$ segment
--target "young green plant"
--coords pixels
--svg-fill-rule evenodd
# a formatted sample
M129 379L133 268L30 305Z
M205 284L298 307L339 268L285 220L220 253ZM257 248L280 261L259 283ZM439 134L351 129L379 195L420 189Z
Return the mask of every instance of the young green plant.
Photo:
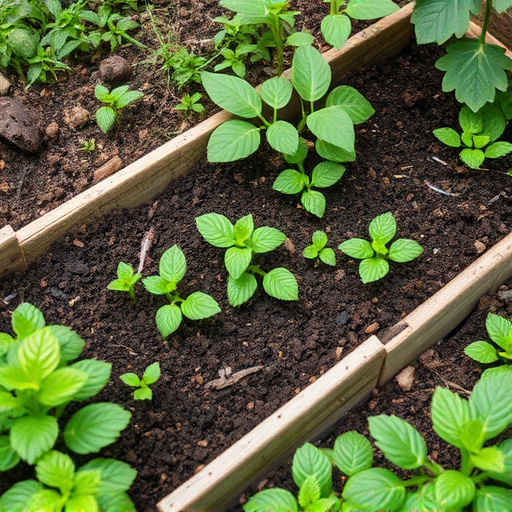
M324 231L315 231L312 237L312 244L306 247L303 252L303 256L308 259L314 259L318 258L327 265L334 266L336 265L336 258L333 248L326 247L328 240L328 238Z
M123 262L119 262L117 269L117 279L114 280L107 285L107 289L118 291L127 292L134 303L136 299L135 297L134 288L141 277L140 273L135 273L132 266Z
M153 294L166 296L170 304L160 307L156 314L156 323L161 335L165 338L177 330L181 323L184 316L191 320L199 320L211 317L220 312L218 304L211 296L199 291L194 292L186 298L182 298L177 290L177 286L183 278L187 270L185 257L179 246L175 245L163 253L159 263L159 275L151 276L143 279L143 284L147 291Z
M201 93L196 92L190 96L188 93L183 95L179 104L174 107L174 110L187 112L190 110L197 113L202 113L205 109L203 105L199 101L202 97Z
M390 211L374 218L369 225L369 233L372 241L356 238L350 239L339 245L339 249L350 257L362 260L359 266L359 274L364 284L376 281L384 277L389 271L389 265L388 260L400 263L408 262L422 255L423 249L416 241L408 239L399 239L393 242L389 248L385 246L393 239L396 233L396 220Z
M95 88L95 97L104 104L96 113L96 121L101 130L106 133L113 129L116 125L119 127L121 123L121 111L128 106L143 97L143 93L138 91L130 91L128 85L124 85L113 89L109 92L108 88L98 83Z
M254 294L257 288L257 281L255 275L263 275L263 287L267 294L280 300L293 301L298 300L298 285L296 279L290 271L282 267L276 268L268 272L263 271L253 260L255 255L270 252L285 242L286 235L277 229L265 226L254 229L253 215L248 215L238 220L234 226L225 215L211 213L196 217L196 224L200 233L207 242L216 247L227 249L224 258L224 262L229 275L227 289L228 300L232 306L238 306L248 301Z
M91 153L95 151L96 149L96 140L93 138L88 141L86 140L80 140L79 143L80 144L79 149L87 153Z
M141 379L135 373L126 373L120 376L120 379L129 386L137 388L133 393L133 398L136 400L152 400L153 392L149 385L156 383L160 377L160 366L158 362L156 362L146 367L146 368Z

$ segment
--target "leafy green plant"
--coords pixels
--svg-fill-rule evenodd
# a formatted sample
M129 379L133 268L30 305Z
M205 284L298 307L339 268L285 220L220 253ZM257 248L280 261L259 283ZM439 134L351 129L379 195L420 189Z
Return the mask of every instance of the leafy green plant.
M71 457L58 451L49 451L40 458L35 467L37 480L26 480L15 484L0 497L0 511L4 512L27 511L98 511L102 510L130 512L135 512L135 507L126 493L136 476L137 472L127 464L113 459L99 458L93 459L77 470Z
M199 320L208 318L220 312L218 304L211 296L199 291L194 292L185 299L181 297L177 290L177 286L186 273L186 259L179 246L175 245L163 253L159 263L159 275L151 276L143 279L143 284L147 291L156 295L165 295L170 303L161 307L156 314L156 323L161 335L165 338L178 329L182 321L183 316L191 320Z
M497 140L503 133L506 127L507 121L506 115L499 103L495 104L488 103L475 113L468 106L463 106L459 114L459 123L463 131L461 135L453 129L447 127L434 130L434 135L442 142L448 146L457 148L464 147L459 154L460 159L472 169L479 169L484 162L486 158L498 158L512 152L512 143Z
M373 467L373 447L364 436L352 431L337 437L333 450L321 450L308 443L295 453L292 468L293 479L299 488L298 498L285 489L267 489L250 498L244 507L245 512L296 511L378 511L382 512L439 511L453 511L472 510L482 512L510 511L512 500L512 438L490 446L490 441L512 426L512 402L509 398L512 387L512 373L494 373L483 377L475 386L468 401L446 389L437 388L432 397L431 414L434 431L445 441L460 450L460 469L446 468L432 461L428 454L427 446L421 434L409 423L395 416L380 415L369 418L369 429L376 445L389 461L403 470L415 472L410 478L402 479L389 469ZM331 463L347 476L340 498L332 489Z
M107 289L113 290L127 292L132 300L135 302L136 298L135 297L134 288L136 284L140 279L141 275L139 272L135 273L132 266L123 262L119 262L117 269L117 279L114 280L107 285Z
M337 48L341 48L350 35L352 27L351 24L351 19L360 20L370 20L386 16L400 9L395 3L390 0L322 0L330 5L330 14L324 17L321 24L321 31L323 36L327 43Z
M315 231L312 237L312 244L306 247L303 252L303 257L310 259L314 259L318 258L327 265L336 266L336 258L333 248L326 247L328 240L327 235L322 231Z
M190 96L188 93L183 96L180 103L174 107L174 110L188 111L191 110L196 113L200 113L204 112L205 108L199 101L202 97L201 93L196 92Z
M95 88L95 97L104 104L96 113L96 117L97 123L101 130L105 133L113 129L115 125L120 126L121 120L121 110L143 97L143 93L139 91L130 91L128 85L124 85L119 87L114 88L111 92L103 85L97 84Z
M422 254L423 248L415 241L408 239L399 239L393 242L388 250L386 244L392 240L396 233L396 222L391 212L387 212L374 218L369 225L369 232L372 242L358 238L352 238L339 245L339 249L350 257L362 260L359 266L359 273L363 283L374 282L384 277L389 271L389 260L400 263L411 261Z
M253 260L255 255L270 252L285 242L286 237L282 232L274 228L264 226L254 229L253 215L248 215L238 220L234 226L225 215L211 213L196 217L196 224L200 233L207 242L216 247L226 248L224 262L229 275L227 289L228 300L232 306L238 306L248 301L254 294L257 288L257 281L255 275L263 275L263 286L268 295L281 300L292 301L298 300L298 285L296 279L290 271L281 267L276 268L268 272L263 271Z
M20 459L33 464L54 447L60 432L59 420L68 404L83 401L97 395L109 381L111 365L105 362L89 359L71 363L80 356L85 342L70 328L60 325L47 326L42 312L31 304L23 303L14 310L12 316L12 327L16 337L0 332L0 443L0 471L5 471L17 465ZM63 441L70 450L79 454L94 453L114 442L129 422L131 414L116 404L103 402L86 405L73 414L62 430Z
M150 385L158 381L160 377L160 366L158 362L156 362L146 367L146 368L141 379L135 373L126 373L120 376L120 379L129 386L137 388L133 393L134 400L152 400L153 394Z
M96 141L97 140L93 139L88 140L90 141L84 140L79 141L80 146L79 149L87 153L91 153L95 151L96 149Z

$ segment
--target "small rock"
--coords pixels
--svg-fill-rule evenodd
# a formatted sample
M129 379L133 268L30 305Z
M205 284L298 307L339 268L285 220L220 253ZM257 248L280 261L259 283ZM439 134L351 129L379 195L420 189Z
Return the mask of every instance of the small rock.
M486 249L486 245L480 241L478 240L474 242L474 246L477 252L477 254L482 254Z
M57 299L66 300L67 300L67 295L58 288L54 286L50 289L51 296L55 298Z
M46 131L45 131L47 139L52 139L56 138L59 132L59 128L58 124L54 121L53 121L46 127Z
M0 159L0 171L3 171L5 168L5 161Z
M11 84L0 72L0 96L6 96L9 92L11 85Z
M82 248L86 245L84 243L77 239L74 239L72 243L73 243L74 246L81 248Z
M102 166L95 171L94 174L93 183L95 184L110 176L119 170L122 166L122 162L120 157L116 155L107 162Z
M117 55L113 55L100 62L100 76L103 81L113 84L123 83L128 81L131 77L132 71L130 64L125 58Z
M342 326L346 324L351 318L348 312L344 310L343 310L335 316L335 321L338 326Z
M415 378L415 370L413 366L409 366L405 368L399 373L395 377L395 379L402 390L406 392L410 391L414 382Z
M336 347L336 360L340 361L344 350L343 347L338 347L340 346Z
M21 149L33 153L37 153L41 147L42 139L41 121L37 112L32 108L26 105L17 98L0 97L0 137L15 145Z
M378 330L379 328L379 324L376 322L366 328L364 332L367 334L372 334Z
M79 129L84 127L88 123L91 118L91 113L86 109L80 106L76 106L70 109L65 109L63 115L64 121L70 128L75 129Z

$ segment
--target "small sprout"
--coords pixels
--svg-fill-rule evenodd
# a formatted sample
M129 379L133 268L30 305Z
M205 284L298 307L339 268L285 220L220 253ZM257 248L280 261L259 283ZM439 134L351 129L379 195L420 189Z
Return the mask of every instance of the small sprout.
M158 381L160 377L160 366L158 361L146 367L146 368L141 379L135 373L126 373L120 376L120 379L129 386L137 388L133 393L134 400L152 400L153 394L150 385Z
M106 133L113 129L115 125L119 126L121 118L121 110L139 99L143 97L143 93L138 91L129 91L129 86L125 85L115 88L111 92L105 87L98 83L95 88L95 97L104 104L96 113L96 117L97 123L101 130Z
M123 262L119 262L117 269L117 276L119 277L108 284L107 288L111 290L127 292L129 293L131 299L134 301L136 300L134 291L134 287L141 277L141 273L134 273L134 270L132 266Z
M333 249L331 248L325 247L327 243L328 239L327 235L322 231L316 231L312 237L313 244L306 247L303 252L303 256L308 259L313 259L320 258L321 261L328 265L335 266L336 264L336 257Z
M190 96L189 94L185 94L181 99L181 103L175 106L173 110L178 110L187 111L191 110L197 113L202 113L205 109L203 105L198 101L202 98L202 94L196 92Z
M92 153L96 148L96 143L95 139L92 139L88 141L86 140L81 140L79 141L80 145L80 150L88 153Z
M423 248L415 241L408 239L399 239L393 242L388 250L386 244L392 240L396 232L396 222L394 217L390 211L374 218L371 222L369 228L369 232L372 242L358 238L353 238L344 242L339 245L339 249L350 257L363 260L359 266L359 273L364 284L376 281L384 277L389 271L389 267L388 260L401 263L411 261L422 254Z

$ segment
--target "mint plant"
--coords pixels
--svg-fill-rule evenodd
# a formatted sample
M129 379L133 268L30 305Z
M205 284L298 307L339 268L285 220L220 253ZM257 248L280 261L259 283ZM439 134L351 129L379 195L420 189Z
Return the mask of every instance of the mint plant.
M203 105L199 101L202 97L201 93L196 92L191 95L185 93L182 98L180 103L174 107L174 110L183 111L187 112L190 110L197 113L202 113L205 109Z
M117 269L117 279L114 280L107 285L107 289L113 290L127 292L132 300L132 301L136 301L134 290L135 284L139 281L141 277L140 273L135 273L132 266L123 262L119 262Z
M106 133L113 129L115 125L120 126L121 120L121 112L124 108L143 97L143 93L139 91L130 91L128 85L124 85L119 87L114 88L111 92L103 85L97 84L95 88L95 95L98 100L104 104L96 113L96 117L97 123L101 130Z
M88 141L86 140L80 140L79 143L79 149L84 152L87 153L91 153L95 151L96 149L96 140L93 138Z
M362 260L359 266L359 274L364 284L376 281L384 277L389 271L389 260L400 263L411 261L422 254L423 248L415 241L408 239L399 239L393 242L389 248L385 246L393 239L396 233L396 222L391 212L387 212L374 218L369 225L369 232L372 242L358 238L352 238L339 245L339 249L350 257Z
M179 246L175 245L163 253L159 263L159 275L151 276L143 279L143 284L147 291L156 295L165 295L170 303L159 308L156 314L156 324L163 338L165 338L177 330L184 316L191 320L199 320L208 318L220 312L218 304L211 296L199 291L194 292L185 299L181 297L177 290L177 286L183 278L186 272L186 259Z
M158 381L160 377L160 366L158 362L156 362L146 367L146 368L141 379L135 373L126 373L120 376L120 379L129 386L137 388L133 393L134 400L152 400L153 394L150 385Z
M484 162L486 158L498 158L512 152L512 143L497 140L504 132L508 119L512 118L511 112L501 107L501 103L488 103L475 113L468 106L463 106L459 114L459 123L463 131L461 135L453 129L447 127L434 130L434 135L442 142L448 146L457 148L464 147L459 154L460 159L472 169L479 169Z
M293 301L298 300L298 285L296 279L290 271L282 267L275 268L267 273L260 268L253 260L255 255L269 252L280 246L286 240L286 235L277 229L265 226L254 229L253 215L248 215L238 220L234 226L225 215L214 213L209 213L196 218L196 224L200 233L207 242L216 247L227 249L224 258L224 262L229 275L228 279L227 292L229 303L233 306L238 306L248 301L254 294L257 288L257 281L255 275L263 275L263 287L267 294L280 300Z
M327 265L334 266L336 265L336 258L333 248L326 247L328 240L327 235L322 231L315 231L312 237L312 244L306 247L303 252L303 256L308 259L314 259L318 258Z

